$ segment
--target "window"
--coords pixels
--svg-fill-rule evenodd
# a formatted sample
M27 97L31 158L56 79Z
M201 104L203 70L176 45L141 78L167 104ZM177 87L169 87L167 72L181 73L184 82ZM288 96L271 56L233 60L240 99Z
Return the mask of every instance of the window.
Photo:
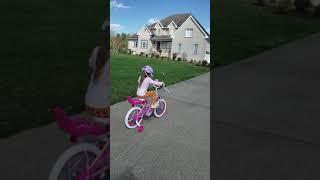
M134 46L135 48L138 47L138 41L134 41Z
M146 40L141 40L141 48L146 49L148 48L148 41Z
M170 35L173 35L174 31L172 28L170 31Z
M158 29L158 35L160 35L160 29Z
M193 29L191 28L187 28L185 31L185 37L192 37L192 35Z
M193 44L193 55L197 55L198 45L199 44Z
M182 44L180 42L178 45L178 53L181 53L182 48Z

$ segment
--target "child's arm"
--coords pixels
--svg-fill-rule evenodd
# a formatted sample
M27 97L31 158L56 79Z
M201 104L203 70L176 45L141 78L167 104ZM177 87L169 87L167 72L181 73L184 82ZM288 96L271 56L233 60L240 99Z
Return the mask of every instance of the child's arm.
M139 76L138 80L138 84L140 84L140 80L141 76Z
M150 84L158 86L162 86L163 82L155 81L150 78L149 83Z

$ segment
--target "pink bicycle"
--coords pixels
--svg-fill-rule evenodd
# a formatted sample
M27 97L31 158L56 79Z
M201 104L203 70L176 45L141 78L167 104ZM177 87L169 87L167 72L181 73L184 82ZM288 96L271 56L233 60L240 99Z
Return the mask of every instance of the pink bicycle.
M164 86L166 85L164 84L160 87L154 86L155 88L156 93L158 97L158 102L157 100L158 106L155 108L151 108L151 104L145 99L141 99L133 98L129 96L127 98L128 102L130 103L132 107L127 113L125 117L125 124L128 129L137 128L138 132L143 132L144 128L141 124L144 116L145 117L150 117L153 113L155 117L159 118L163 116L166 111L167 106L166 105L166 101L162 98L159 96L158 89L162 89L166 92L169 93L168 89Z
M104 124L89 121L79 118L74 118L68 117L64 111L61 108L57 107L53 110L56 122L60 128L70 135L70 140L73 142L80 142L70 148L61 155L56 162L53 167L51 171L49 176L49 180L96 180L109 179L110 175L109 168L110 153L109 138L109 126Z

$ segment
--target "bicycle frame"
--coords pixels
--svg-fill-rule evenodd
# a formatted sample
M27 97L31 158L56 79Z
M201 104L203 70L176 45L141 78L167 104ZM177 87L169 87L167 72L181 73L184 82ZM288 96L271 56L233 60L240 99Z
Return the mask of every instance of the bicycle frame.
M109 126L100 124L101 123L90 122L86 120L78 118L71 118L66 115L62 108L58 107L53 109L55 120L59 127L65 131L66 133L70 135L72 142L76 142L79 137L91 135L97 136L104 135L108 136L109 130ZM88 169L84 169L76 178L76 180L82 180L94 177L98 175L103 171L108 168L109 164L110 156L109 143L106 143L102 149L99 155L90 166Z
M132 99L129 95L127 98L129 103L133 106L133 107L137 105L141 105L144 107L142 107L140 112L136 115L135 114L133 118L138 127L142 126L141 125L139 121L138 120L143 118L143 116L145 116L147 112L151 110L151 104L148 104L146 100ZM156 95L158 99L159 97L158 90L160 87L154 85L153 87L155 87Z

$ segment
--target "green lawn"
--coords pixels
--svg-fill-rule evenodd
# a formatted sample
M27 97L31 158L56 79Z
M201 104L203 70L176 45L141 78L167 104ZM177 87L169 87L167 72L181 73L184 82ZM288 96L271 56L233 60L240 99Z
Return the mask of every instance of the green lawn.
M218 0L213 2L213 13L215 17L211 17L211 29L215 30L213 39L214 47L213 53L215 57L214 59L218 65L228 64L259 53L268 49L278 46L282 44L305 36L312 33L320 31L320 19L313 18L304 16L304 17L292 14L290 15L278 15L274 13L274 10L267 7L259 7L252 4L257 0Z
M99 42L101 26L106 16L106 9L104 1L60 0L51 1L47 0L37 0L33 1L21 0L3 0L0 7L1 14L0 18L2 23L6 25L1 27L0 70L0 103L0 137L6 137L26 129L34 127L38 127L52 121L52 114L48 110L57 104L64 106L73 106L69 113L78 112L83 109L83 98L87 83L87 73L88 59L92 50Z
M147 64L153 67L155 74L154 79L164 80L167 85L173 84L199 75L209 71L209 67L196 66L193 64L188 63L169 60L165 60L152 58L148 58L140 56L134 55L112 55L111 58L111 96L111 103L113 104L117 102L125 100L126 96L134 96L136 92L138 78L141 73L141 68Z

